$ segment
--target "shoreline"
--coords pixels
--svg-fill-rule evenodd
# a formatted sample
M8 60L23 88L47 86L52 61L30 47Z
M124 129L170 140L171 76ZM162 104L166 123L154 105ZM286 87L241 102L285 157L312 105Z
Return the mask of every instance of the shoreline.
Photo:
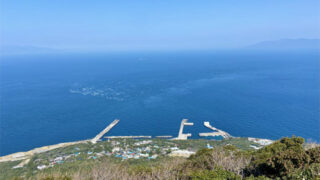
M77 144L90 143L91 143L91 139L87 139L89 140L83 140L70 142L66 142L50 145L35 148L28 151L12 153L4 156L0 156L0 163L3 162L13 161L26 160L30 159L33 155L53 150L59 148L61 148ZM268 139L249 137L245 137L249 139L248 140L264 146L267 145L271 144L275 140ZM114 136L109 139L133 139L129 136L120 136L118 137ZM155 139L159 137L154 136L156 137L150 138L145 138L148 139ZM191 139L193 140L206 139L204 138L200 138L198 139ZM241 138L239 137L230 137L233 138ZM143 137L139 139L146 139ZM132 137L135 138L140 138L138 137ZM170 139L173 140L178 140L176 139Z
M72 145L84 143L87 143L91 140L79 140L81 141L66 142L50 145L39 147L29 150L30 151L18 152L14 153L3 156L0 156L0 162L14 161L23 160L27 159L36 154L37 154L53 150L59 148L66 147Z
M194 126L192 122L187 122L187 119L182 119L180 128L178 136L173 138L171 135L159 136L159 135L154 137L150 136L107 136L103 137L106 133L112 129L120 120L116 119L111 123L104 129L92 139L82 140L70 142L65 142L52 145L49 145L35 148L28 151L12 153L4 156L0 156L0 162L16 161L23 160L18 166L18 167L22 166L28 162L33 155L53 150L59 148L65 147L77 144L90 143L94 144L101 140L102 138L107 139L133 139L131 138L138 139L145 139L162 138L166 139L167 138L171 140L188 140L188 137L192 137L190 133L186 134L183 133L183 129L184 125ZM230 134L226 132L216 128L210 125L208 121L204 122L204 126L208 128L214 132L200 133L199 134L200 137L206 137L210 136L212 137L221 136L223 139L238 138L240 137L234 137L230 135ZM267 139L247 137L249 141L254 142L263 146L270 144L274 141L273 140ZM198 138L201 139L206 139L204 138Z

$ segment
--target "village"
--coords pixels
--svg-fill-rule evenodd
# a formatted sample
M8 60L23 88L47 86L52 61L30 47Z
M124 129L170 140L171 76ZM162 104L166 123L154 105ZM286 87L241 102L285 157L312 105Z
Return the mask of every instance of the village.
M188 157L195 153L195 149L187 148L181 149L179 144L168 140L163 140L129 139L118 139L114 140L110 140L104 141L92 146L88 145L75 145L64 150L60 150L56 154L52 152L45 153L35 157L33 160L34 165L36 165L37 169L41 170L52 167L69 162L81 161L88 160L98 160L102 158L111 158L117 161L136 160L142 159L145 160L154 160L158 158L168 157L172 156L177 157ZM212 148L211 144L208 144L202 148ZM12 168L18 168L17 166ZM55 156L51 155L55 154Z
M102 137L120 121L116 119L108 126L96 136L92 139L66 143L62 143L55 145L47 146L39 148L26 152L22 152L2 157L1 161L12 161L19 162L11 168L13 169L20 169L27 165L32 166L32 169L42 170L68 163L74 163L86 161L98 161L105 158L108 158L115 161L135 161L144 160L154 161L160 159L174 157L182 157L186 158L190 156L200 149L206 148L210 149L216 146L235 145L244 149L258 149L273 142L271 140L267 140L252 138L241 138L233 137L226 132L211 126L209 122L204 122L204 126L205 126L214 132L203 133L199 133L199 137L204 135L205 139L193 139L186 141L191 135L190 133L184 134L183 129L185 125L191 126L194 124L186 121L188 119L182 119L179 131L178 136L174 138L171 136L156 136L155 138L151 138L151 136L108 136ZM214 137L219 136L223 137L224 140L207 139L208 136Z

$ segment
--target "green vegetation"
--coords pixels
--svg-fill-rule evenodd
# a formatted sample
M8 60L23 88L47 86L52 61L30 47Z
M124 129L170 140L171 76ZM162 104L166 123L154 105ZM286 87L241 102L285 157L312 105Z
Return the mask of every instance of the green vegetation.
M0 163L0 178L1 180L4 179L8 179L14 177L18 174L20 174L25 170L19 169L13 169L11 168L19 164L22 161L15 161L13 162Z
M0 163L0 179L35 179L46 180L95 179L186 179L207 180L212 179L221 180L225 179L234 180L242 179L249 180L290 179L320 179L320 149L319 145L308 146L305 142L303 138L297 137L291 138L284 138L269 145L265 146L258 150L249 147L251 146L262 147L257 144L250 141L246 138L237 138L219 141L211 140L198 140L176 141L157 139L137 145L142 140L136 140L132 139L128 140L120 139L109 142L100 142L96 144L91 143L71 146L36 155L30 161L25 167L16 169L11 168L21 162L16 162ZM171 157L167 155L172 151L172 147L182 150L193 150L198 152L188 158L176 157ZM151 158L154 154L159 156L155 159L145 158L124 158L131 156L125 152L137 151L140 148L142 154L147 152ZM51 167L40 170L37 167L41 164L48 164L58 157L71 157L65 158L63 163L58 163ZM110 155L98 156L102 152L112 152L114 147L118 147L122 150L113 153ZM214 147L211 149L206 149L207 144ZM96 159L92 159L93 155L99 157Z
M224 168L218 167L216 167L212 170L200 170L193 172L192 173L190 176L191 179L198 180L210 180L214 179L218 180L221 179L240 180L241 178L241 176L237 175L236 174L229 171L222 169Z
M310 166L320 162L320 147L310 149L305 151L303 147L304 139L299 137L294 137L290 138L284 138L280 140L253 153L252 159L250 164L246 169L248 174L260 175L264 175L271 178L275 178L279 177L281 178L290 177L299 172L304 172L309 170ZM315 176L311 175L311 177L307 176L306 178L314 178Z

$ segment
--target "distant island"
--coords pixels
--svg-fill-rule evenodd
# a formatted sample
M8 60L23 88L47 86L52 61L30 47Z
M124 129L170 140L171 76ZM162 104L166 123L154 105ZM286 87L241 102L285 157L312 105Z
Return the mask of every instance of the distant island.
M293 49L304 50L320 50L320 39L305 39L301 38L303 39L284 39L272 41L265 41L254 44L246 47L246 48L250 49L263 50L289 50Z

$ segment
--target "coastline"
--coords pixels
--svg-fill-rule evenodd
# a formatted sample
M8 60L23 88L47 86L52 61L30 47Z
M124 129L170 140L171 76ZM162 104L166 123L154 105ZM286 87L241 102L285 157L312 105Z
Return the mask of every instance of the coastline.
M18 152L3 156L0 156L0 163L2 162L13 161L26 160L30 159L33 155L49 151L59 148L61 148L77 144L88 143L92 142L91 141L91 139L87 139L89 140L83 140L71 142L58 143L58 144L44 146L32 149L28 151L22 152ZM251 137L247 137L249 142L250 141L259 144L263 146L271 144L271 143L275 141L269 139L257 138ZM129 136L125 136L125 137L118 136L120 137L110 137L110 139L133 139ZM230 137L233 138L239 138L237 137ZM147 138L150 139L154 139L152 138ZM177 140L175 139L170 139L173 140ZM132 137L135 138L137 137Z
M65 147L77 144L90 143L94 144L101 140L102 137L116 125L121 120L116 119L111 123L104 129L92 139L82 140L70 142L59 143L57 144L44 146L32 149L28 151L22 152L18 152L3 156L0 156L0 162L16 161L23 160L17 167L21 167L27 163L28 163L30 159L33 155L53 150L59 148ZM184 124L185 125L193 126L193 123L187 121L187 119L182 119L180 127L178 137L172 138L172 136L154 136L156 137L148 136L106 136L103 138L108 139L144 139L163 138L167 138L171 140L187 140L191 135L190 133L186 134L183 133ZM231 136L229 133L211 126L209 122L204 122L204 126L212 130L214 132L200 133L198 134L203 137L213 136L211 137L220 136L224 138L224 139L239 138ZM258 138L248 137L248 141L253 142L262 146L265 146L270 144L275 141L268 139L264 139ZM260 147L253 146L251 147L255 149Z
M0 162L14 161L23 160L27 159L36 154L45 152L53 150L59 148L66 147L72 145L78 144L85 143L89 142L91 140L83 140L79 141L69 142L60 143L52 145L43 146L41 147L35 148L31 150L23 152L18 152L3 156L0 157Z

